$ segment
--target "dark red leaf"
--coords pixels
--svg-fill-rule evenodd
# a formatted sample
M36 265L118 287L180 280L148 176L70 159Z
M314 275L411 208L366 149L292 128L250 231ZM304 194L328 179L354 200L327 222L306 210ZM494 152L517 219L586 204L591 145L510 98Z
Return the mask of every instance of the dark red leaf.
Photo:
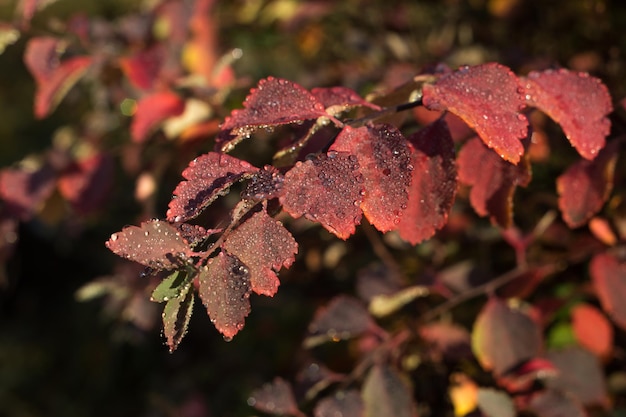
M223 246L228 252L234 254L248 267L250 274L251 289L256 293L272 297L277 291L279 282L276 272L283 266L288 268L294 261L298 246L294 238L280 222L272 218L263 210L254 214L237 227L233 232L228 235Z
M186 333L193 309L194 295L194 291L187 288L180 296L169 300L166 304L162 315L164 327L164 333L170 353L176 350L176 349Z
M549 352L545 357L554 364L558 371L554 377L546 379L546 385L550 388L572 394L579 401L585 406L598 405L608 405L608 399L604 373L598 359L590 352L584 349L577 347L572 347L565 350L553 352Z
M369 372L363 384L361 395L363 399L365 411L364 416L369 417L389 416L400 417L413 417L416 415L415 406L412 395L400 374L394 369L388 366L382 365L375 365Z
M610 354L613 348L613 327L606 317L594 306L584 303L580 303L571 309L572 326L575 336L579 344L601 358L607 358Z
M472 331L472 348L478 360L485 369L492 370L498 375L502 375L510 369L539 354L543 344L541 330L537 324L526 314L518 309L512 308L503 300L493 297L492 296L483 308L477 318Z
M564 69L539 72L531 72L524 80L527 101L530 106L536 107L548 115L555 121L560 124L569 141L583 157L590 160L595 158L598 153L605 145L605 139L610 130L610 122L606 116L612 111L612 104L610 95L606 87L600 80L585 73L572 72Z
M168 220L179 222L196 217L219 196L226 192L231 185L243 178L246 174L250 176L259 170L245 161L220 153L210 152L193 160L181 175L187 180L180 182L174 191L174 198L170 201L167 216Z
M185 101L178 95L169 91L163 91L146 96L137 102L136 109L130 129L133 141L139 143L145 141L150 133L169 117L179 116L185 109Z
M234 256L221 251L217 256L211 259L206 267L202 268L199 273L199 295L210 317L211 321L224 336L225 340L231 340L244 326L245 319L250 311L250 304L249 299L251 291L250 282L250 271L241 261Z
M446 124L443 120L439 119L410 136L409 140L412 146L412 181L409 191L409 199L397 229L401 238L414 245L432 236L435 232L446 224L456 194L457 184L456 179L457 175L454 157L455 153L453 142Z
M463 67L438 79L435 84L425 84L423 88L423 102L426 107L433 110L447 110L463 119L469 126L473 128L487 146L493 149L505 160L517 164L525 150L520 140L527 136L528 120L519 112L524 106L523 90L516 77L509 68L496 63L489 63L471 67Z
M598 297L604 310L609 314L613 321L623 329L626 329L626 297L626 263L619 260L614 256L607 253L597 255L591 260L590 267L590 274Z
M599 211L607 200L613 188L614 173L618 155L619 143L615 141L610 143L603 149L599 153L593 161L583 159L574 163L561 175L557 179L557 191L559 195L558 203L565 222L572 228L583 225Z
M92 58L85 56L76 56L61 61L59 49L60 40L50 37L37 37L30 40L27 45L24 56L25 64L35 79L37 86L34 104L34 113L37 118L42 118L52 112L71 88L86 72L92 62Z
M366 192L361 205L363 212L372 225L384 232L397 228L401 218L403 210L407 207L408 197L408 189L411 184L413 167L411 159L411 152L407 141L398 129L390 125L376 125L357 128L345 127L337 137L330 151L341 151L357 156Z
M140 89L147 90L153 88L160 72L164 57L164 51L161 45L156 45L148 49L144 49L140 50L131 56L120 58L119 63L122 70L131 83L136 87Z
M178 227L180 233L184 240L186 240L192 246L202 242L212 235L224 231L221 229L207 229L203 227L198 225L194 225L187 223L176 223L175 226Z
M534 396L529 405L529 409L533 411L538 417L589 417L578 399L573 395L556 390L548 390Z
M494 152L490 150L477 138L473 138L466 143L461 150L457 161L459 166L459 180L472 187L470 193L470 202L476 213L482 216L489 216L492 222L504 228L510 227L513 219L513 198L515 189L518 185L525 186L530 182L531 176L530 165L527 158L523 158L516 166L498 157Z
M257 201L267 200L278 197L282 194L283 188L284 177L277 169L272 166L266 165L253 176L242 193L242 197L250 200Z
M13 216L22 220L29 220L41 207L54 190L56 175L53 169L48 165L44 165L36 170L30 171L23 169L6 168L0 171L0 196L8 213Z
M336 86L337 87L323 88L313 88L310 93L317 98L317 100L323 104L329 114L335 116L345 111L355 107L368 107L375 110L380 110L379 106L369 102L360 97L356 92L351 89L346 87Z
M548 360L540 357L536 357L526 361L519 365L507 371L505 375L499 376L497 380L499 385L511 393L529 392L538 381L542 383L546 379L555 375L557 370L553 364Z
M304 416L298 409L292 389L289 383L281 378L275 378L273 382L264 384L262 387L254 391L248 400L248 404L260 411L271 414L276 415Z
M238 135L247 135L257 128L291 123L311 119L316 119L322 116L328 116L322 103L314 96L301 86L288 80L269 77L259 81L257 87L253 88L243 103L244 109L233 110L230 116L226 118L222 126L222 130L231 130Z
M314 410L314 417L335 417L339 416L344 417L364 417L364 405L359 392L355 390L337 392L333 397L325 397L318 402Z
M187 243L174 226L167 222L159 220L144 221L140 226L126 226L122 231L112 234L106 245L111 251L120 256L139 263L154 269L172 269L181 265L192 253Z
M71 203L73 207L78 213L85 214L97 209L102 205L113 182L113 161L109 155L102 153L98 153L86 158L75 162L62 172L58 180L58 187L61 194Z
M355 226L360 223L362 214L360 206L363 201L363 176L359 171L359 164L356 156L331 151L326 155L320 155L314 159L296 163L294 167L285 174L284 189L284 194L279 197L284 209L292 216L296 218L303 216L312 221L318 222L329 231L344 240L355 232Z
M363 303L357 299L349 296L337 296L328 305L317 310L314 317L309 326L309 332L315 336L322 336L321 340L335 340L348 339L358 335L370 329L373 323L370 315Z

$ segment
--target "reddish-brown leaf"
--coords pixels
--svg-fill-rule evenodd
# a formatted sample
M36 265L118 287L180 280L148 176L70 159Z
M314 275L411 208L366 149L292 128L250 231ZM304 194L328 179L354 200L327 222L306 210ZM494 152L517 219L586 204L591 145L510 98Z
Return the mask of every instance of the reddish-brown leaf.
M550 352L546 355L547 359L554 364L558 371L555 376L546 380L546 385L550 388L573 394L584 406L599 405L607 405L607 389L603 370L599 362L598 358L588 351L579 347L573 347L560 351Z
M470 334L465 328L458 325L441 322L442 323L432 323L424 325L419 328L419 336L429 344L434 353L453 360L471 357L471 338Z
M226 340L230 340L244 327L245 319L250 311L250 304L249 299L251 291L250 284L250 273L248 268L236 257L221 251L217 256L211 259L206 267L202 268L199 273L199 295L216 329L221 332Z
M178 95L169 91L164 91L145 96L137 102L136 109L130 129L133 141L139 143L145 141L150 133L169 117L179 116L185 110L185 101Z
M315 336L322 336L328 340L333 340L348 339L358 335L368 330L373 324L370 314L364 304L357 299L349 296L337 296L328 305L317 310L314 317L309 326L309 333Z
M276 273L283 266L288 268L294 261L298 246L294 238L280 222L267 215L266 211L262 210L254 214L237 227L233 232L228 235L223 246L228 252L235 255L248 267L250 274L251 289L256 293L272 297L276 292L280 283Z
M45 165L33 171L28 171L24 169L14 168L6 168L0 171L0 198L3 202L5 210L11 215L22 220L29 220L41 207L54 190L56 175L53 169L48 165Z
M106 243L107 248L116 254L127 259L137 262L154 269L172 269L181 265L192 253L187 242L181 236L177 229L169 223L161 220L153 220L142 223L138 226L126 226L122 231L112 234L110 238Z
M525 186L530 182L531 177L530 164L525 156L516 166L500 158L494 152L490 150L477 138L473 138L466 143L461 150L457 161L459 166L459 180L472 187L470 193L470 202L476 213L482 216L489 216L492 222L504 228L510 227L513 219L513 198L515 189L518 185Z
M494 149L504 160L517 164L525 150L520 140L527 136L528 120L519 112L524 106L523 90L517 78L509 68L496 63L489 63L471 67L463 67L457 71L445 75L438 79L435 84L425 84L423 88L423 102L426 107L433 110L447 110L463 119L469 126L473 128L487 146Z
M179 297L171 299L166 303L162 316L164 326L163 331L170 353L176 350L176 349L186 333L193 310L194 296L194 291L187 287Z
M323 104L329 114L335 116L347 110L357 107L368 107L374 110L380 110L379 106L369 102L360 97L356 92L351 89L346 87L336 86L337 87L323 88L313 88L310 93L317 98L317 100Z
M472 348L481 365L486 369L492 370L500 376L517 365L539 354L543 344L541 330L537 324L525 313L508 305L504 300L492 297L484 306L477 318L472 331Z
M604 310L609 314L613 321L623 329L626 329L626 297L626 263L619 260L614 256L608 253L595 255L590 264L590 274L598 297Z
M247 403L260 411L271 414L276 415L303 416L303 413L299 411L296 402L292 389L289 383L282 379L277 377L270 383L264 384L261 388L254 390Z
M357 156L331 151L326 155L320 155L314 159L296 163L294 167L285 174L284 192L279 199L286 211L292 216L296 218L303 216L312 221L318 222L329 231L344 240L355 232L355 226L360 223L362 215L360 207L363 201L363 176L359 171Z
M130 56L121 58L119 61L120 67L130 82L139 89L148 90L154 86L160 72L164 57L164 51L162 45L156 45L148 49L143 49Z
M613 327L606 317L594 306L584 303L580 303L571 309L572 326L575 336L579 344L601 358L608 358L613 348Z
M37 86L34 103L34 113L37 118L43 118L53 111L67 93L85 73L92 63L92 58L85 56L77 56L63 60L60 57L60 40L52 37L37 37L30 40L27 45L24 56L25 64L35 79Z
M355 390L349 390L347 391L341 391L330 397L325 397L318 402L314 410L314 417L363 417L364 413L364 406L363 401L359 392Z
M365 412L363 417L378 417L383 416L406 417L414 417L416 414L413 397L402 377L396 370L386 365L374 365L370 370L364 381L361 394L363 399Z
M454 157L454 146L447 126L444 120L440 119L415 133L409 139L412 149L412 181L409 191L409 200L396 228L401 238L414 245L432 236L435 232L446 224L456 194L457 184L456 179L457 175Z
M260 81L255 89L254 87L243 103L244 109L233 110L230 116L226 118L222 126L222 130L231 130L237 134L247 134L257 128L292 123L309 119L316 119L322 116L327 116L324 106L317 98L301 86L293 82L283 79L269 77Z
M593 161L582 159L573 164L561 175L557 179L557 191L559 195L558 203L565 222L572 228L582 226L600 210L608 198L613 188L613 183L615 168L618 156L619 143L615 141L610 143L603 149L599 153Z
M403 210L407 207L408 197L408 190L411 183L413 167L411 157L411 150L406 139L398 129L390 125L378 125L374 126L365 126L354 129L348 126L338 135L330 151L341 151L357 156L366 193L361 204L363 212L371 224L381 231L386 232L396 228L400 222Z
M180 182L174 191L174 198L170 201L167 213L168 220L177 222L187 220L197 216L219 196L226 192L231 185L246 176L255 173L259 170L247 162L228 155L214 152L210 152L193 160L181 175L187 180Z
M99 208L104 201L111 186L113 181L113 161L109 155L102 153L98 153L86 158L75 162L62 172L58 180L58 187L60 192L70 203L75 210L83 215Z
M587 159L594 159L598 153L605 145L605 139L610 130L610 122L606 116L612 111L612 104L610 95L607 88L600 80L585 73L578 73L563 69L538 72L532 72L523 80L528 105L536 107L548 115L555 121L560 124L569 141L582 156Z

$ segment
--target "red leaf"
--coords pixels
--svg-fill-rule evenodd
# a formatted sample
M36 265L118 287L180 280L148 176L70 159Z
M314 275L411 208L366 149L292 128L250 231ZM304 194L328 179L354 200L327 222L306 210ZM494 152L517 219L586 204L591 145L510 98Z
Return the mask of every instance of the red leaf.
M278 415L303 416L303 413L299 411L295 399L291 386L286 381L281 378L275 378L273 382L264 384L262 387L254 391L248 400L248 404L260 411L271 414Z
M280 283L275 272L284 266L288 268L294 261L298 246L294 238L280 222L273 219L263 210L254 214L237 227L233 232L228 235L223 246L228 252L235 255L248 267L250 274L251 289L256 293L272 297L276 292Z
M548 115L555 121L560 124L569 141L584 158L592 160L605 145L605 138L610 132L610 122L606 115L612 111L612 104L610 95L606 87L600 80L585 73L577 73L562 69L539 72L531 72L524 80L528 105L536 107Z
M610 143L603 149L599 153L593 161L585 160L580 160L573 164L561 175L557 179L557 191L559 195L558 203L565 222L572 228L583 225L600 210L608 198L613 188L613 183L615 168L618 156L619 145L617 141Z
M199 295L205 306L212 322L215 326L224 336L225 340L231 340L244 326L244 322L250 311L249 297L251 292L250 283L250 273L247 267L238 259L234 256L221 251L217 256L211 259L206 267L201 269L199 275Z
M364 381L361 394L363 399L365 411L364 416L369 417L389 416L400 417L413 417L416 415L415 406L412 395L400 374L394 369L388 366L380 365L373 366Z
M139 226L126 226L122 231L112 234L106 245L114 253L125 258L155 269L172 269L178 267L191 253L189 246L174 226L164 221L158 220L144 222Z
M585 303L580 303L571 309L572 325L574 334L579 344L601 358L608 358L613 348L613 327L604 315L595 307Z
M304 88L297 84L287 80L269 77L260 81L255 89L254 87L243 103L244 109L233 110L230 116L226 118L221 128L225 130L231 130L236 134L248 134L253 130L257 128L292 123L309 119L316 119L322 116L328 116L322 103Z
M342 391L337 393L331 397L325 397L318 402L314 410L314 417L335 417L339 416L344 417L364 417L364 404L358 391L354 390L349 390L344 392Z
M355 225L360 224L362 213L360 207L363 200L363 176L359 172L359 166L356 156L332 151L325 155L320 155L314 159L296 163L294 167L285 174L284 193L279 199L285 210L292 216L296 218L304 215L308 219L319 223L329 231L344 240L355 232Z
M120 58L119 63L122 70L131 83L136 87L145 90L152 89L159 75L164 58L164 50L159 44L148 49L142 49L131 56Z
M48 165L44 165L36 170L31 172L21 169L6 168L0 171L0 196L8 213L12 216L24 220L29 220L41 207L54 190L56 175L52 168Z
M569 393L573 395L585 406L598 405L607 405L608 398L607 393L605 379L603 370L597 358L590 352L584 349L577 347L573 347L565 350L547 353L547 359L554 364L558 371L554 377L546 380L547 387Z
M88 213L100 207L106 197L108 191L112 185L113 177L113 161L109 155L102 153L97 154L79 161L75 162L62 172L58 180L58 185L60 193L70 202L76 211L82 214Z
M243 178L246 174L251 175L259 170L245 161L220 153L210 152L193 160L181 174L187 181L180 182L174 191L174 198L170 201L167 216L168 220L179 222L196 217L219 196L226 192L231 185Z
M446 224L455 196L457 187L456 180L456 169L454 161L454 145L448 129L446 123L441 119L418 131L408 138L413 147L412 156L412 182L409 192L409 200L397 227L400 237L414 245L432 236L435 232Z
M529 316L520 310L509 307L504 300L492 297L483 308L477 318L472 331L472 348L478 360L485 369L492 370L498 375L502 375L510 369L526 360L538 355L542 347L542 337L540 328Z
M150 133L154 129L169 117L179 116L185 110L185 101L175 93L168 91L163 91L146 96L137 102L136 109L130 129L133 141L139 143L145 141Z
M314 317L309 326L309 333L315 336L322 336L327 340L331 340L348 339L358 335L368 330L373 324L371 317L365 306L358 299L347 296L337 296L328 305L317 310Z
M613 321L623 329L626 329L626 297L626 263L620 261L611 254L606 253L597 255L591 260L590 267L590 274L598 297L604 310L609 314Z
M30 40L25 50L24 59L25 64L33 75L37 84L37 90L35 95L34 110L36 118L43 118L53 111L67 93L84 74L92 63L92 57L78 56L61 61L58 50L60 43L59 39L48 37L38 37Z
M166 304L162 315L164 327L164 333L170 353L176 350L176 349L186 333L193 309L194 298L194 292L188 288L179 297L171 299Z
M377 125L375 126L366 126L354 129L348 126L343 129L334 142L331 151L342 151L357 156L366 193L360 206L368 220L378 229L384 232L397 228L401 218L402 210L407 207L408 197L408 189L411 184L411 176L413 168L409 146L407 141L398 129L390 125Z
M500 158L493 152L486 147L477 138L473 138L464 145L459 154L458 160L460 181L472 187L470 193L470 202L477 214L490 217L491 221L504 228L510 227L513 219L513 198L515 189L518 185L525 186L529 183L531 178L530 165L526 157L518 165L514 165Z
M340 113L355 107L368 107L374 110L380 110L379 106L365 100L350 88L337 86L338 87L322 88L314 88L311 90L311 94L316 97L318 101L322 103L328 113L335 116Z
M524 152L524 148L520 140L527 136L528 120L519 112L524 106L524 100L518 80L509 68L495 63L490 63L472 67L463 67L457 71L440 77L435 84L425 84L423 88L423 102L426 107L433 110L447 110L463 119L468 125L474 129L488 147L493 149L504 159L516 164Z

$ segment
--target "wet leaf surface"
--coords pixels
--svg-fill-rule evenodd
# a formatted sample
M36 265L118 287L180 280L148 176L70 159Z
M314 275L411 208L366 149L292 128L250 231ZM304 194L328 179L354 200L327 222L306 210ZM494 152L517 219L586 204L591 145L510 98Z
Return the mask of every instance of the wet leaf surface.
M525 150L520 141L527 136L528 121L525 116L519 113L525 103L522 89L517 78L509 68L496 63L490 63L471 67L462 67L456 71L441 77L433 84L425 84L423 90L423 104L431 110L447 110L463 119L480 137L487 146L493 149L504 159L515 164L519 161Z
M170 299L166 304L162 315L164 327L164 333L170 353L176 350L179 344L186 334L192 313L194 300L194 292L188 287L176 298Z

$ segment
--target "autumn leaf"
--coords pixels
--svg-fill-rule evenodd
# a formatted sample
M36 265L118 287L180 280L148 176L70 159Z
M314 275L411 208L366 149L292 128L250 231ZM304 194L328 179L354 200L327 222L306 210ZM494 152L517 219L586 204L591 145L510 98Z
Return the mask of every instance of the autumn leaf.
M433 84L425 84L423 88L423 104L431 110L447 110L463 119L479 136L488 147L494 149L500 157L514 164L519 162L524 150L521 140L527 136L528 120L520 112L525 103L522 89L517 78L509 68L496 63L489 63L481 65L461 68L454 72L442 76Z
M223 246L228 252L235 255L246 265L250 272L251 289L256 293L272 297L277 291L279 282L276 272L283 267L287 268L293 263L298 246L294 238L280 222L271 218L264 209L253 214L228 235Z
M610 122L607 116L613 109L610 95L605 85L597 78L593 77L586 73L578 73L563 69L558 70L534 71L528 74L523 80L528 105L535 107L547 114L555 121L560 124L567 138L582 157L590 160L594 159L605 144L605 139L610 131Z
M133 141L140 143L146 140L149 134L168 118L181 115L185 108L185 102L179 95L169 91L163 91L148 95L140 99L137 103L130 130Z

